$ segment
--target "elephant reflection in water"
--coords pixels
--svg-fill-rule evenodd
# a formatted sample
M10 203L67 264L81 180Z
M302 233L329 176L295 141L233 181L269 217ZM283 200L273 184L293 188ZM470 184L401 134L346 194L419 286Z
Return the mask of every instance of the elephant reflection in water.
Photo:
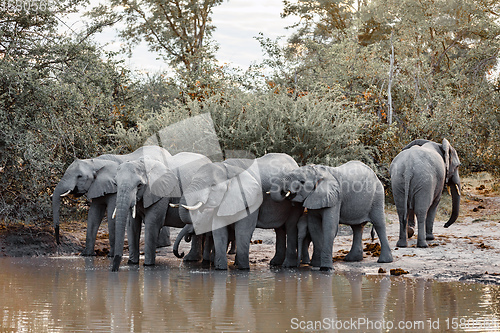
M257 328L257 322L256 310L252 304L250 297L250 287L249 272L244 272L234 275L229 275L225 272L215 272L213 275L213 294L211 304L211 313L212 329L216 331L223 331L228 329L231 322L230 331L242 331L257 332L262 330Z

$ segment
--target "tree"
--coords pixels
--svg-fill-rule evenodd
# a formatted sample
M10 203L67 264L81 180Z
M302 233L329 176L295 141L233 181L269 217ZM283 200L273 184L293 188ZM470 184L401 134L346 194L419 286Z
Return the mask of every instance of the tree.
M62 9L73 4L60 2L57 7L40 10L0 10L0 119L0 218L9 221L21 220L26 222L47 218L50 213L49 206L51 189L73 159L92 157L110 150L114 123L129 111L130 100L128 72L109 56L102 53L90 41L94 28L77 35L65 36L58 31L56 14L61 15L67 11Z
M119 31L120 37L128 43L129 49L143 40L147 42L150 50L161 55L172 67L176 68L180 65L189 72L197 71L203 59L213 57L214 47L209 43L209 39L215 27L211 23L212 8L220 4L224 0L146 0L142 1L134 0L110 0L111 8L100 7L93 10L91 16L98 17L105 14L112 18L119 17L125 21L125 28ZM119 7L123 8L123 12L113 11Z

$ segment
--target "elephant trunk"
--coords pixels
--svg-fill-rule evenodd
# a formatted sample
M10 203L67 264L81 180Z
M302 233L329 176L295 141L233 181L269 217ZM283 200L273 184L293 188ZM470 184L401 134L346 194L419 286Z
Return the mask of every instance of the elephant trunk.
M112 270L114 272L119 270L119 268L123 254L124 243L125 235L125 231L127 223L129 216L130 204L131 206L130 197L125 190L119 188L118 190L116 203L115 214L115 246L113 263Z
M52 197L52 205L53 219L54 229L56 242L59 246L60 242L59 228L60 220L60 209L61 197L66 195L70 193L73 189L64 183L66 182L60 181L54 190Z
M182 258L184 257L184 253L183 251L180 255L178 251L178 250L180 242L181 242L182 238L186 237L186 242L190 241L192 232L193 234L193 226L189 224L187 224L179 233L174 243L173 250L174 255L178 258Z
M192 221L191 216L189 210L185 209L182 205L187 206L187 203L185 197L183 197L185 196L181 197L179 204L179 216L182 222L186 224L192 224Z
M451 192L452 198L452 211L450 219L449 219L443 227L447 228L453 224L457 219L459 215L460 199L461 198L459 189L460 185L460 182L452 183L449 184Z

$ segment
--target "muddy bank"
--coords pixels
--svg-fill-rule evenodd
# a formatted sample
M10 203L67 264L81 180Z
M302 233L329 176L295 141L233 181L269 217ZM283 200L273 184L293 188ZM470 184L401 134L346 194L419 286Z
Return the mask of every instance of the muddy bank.
M446 230L443 226L447 218L446 208L437 218L434 229L436 239L429 242L429 248L423 249L416 247L416 237L409 239L409 248L396 248L396 244L399 232L399 224L394 206L388 206L386 212L387 226L394 262L387 264L379 264L371 241L369 228L365 228L365 257L363 261L354 263L343 262L342 258L350 249L352 238L348 227L342 226L334 244L334 269L339 272L361 272L365 274L390 274L391 270L397 270L405 276L412 277L454 281L471 281L485 283L500 284L500 196L491 190L495 187L493 179L464 181L460 216L457 222ZM55 256L80 254L85 244L85 222L72 222L61 224L61 245L57 246L53 236L53 231L50 225L32 226L0 226L0 256ZM252 266L268 266L274 254L274 231L257 229L252 240L257 241L250 248L250 260ZM109 251L107 225L104 220L101 226L96 244L97 255L107 255ZM162 258L169 259L175 258L170 247L158 249L158 263L162 265ZM180 250L188 253L190 244L182 242ZM172 229L172 241L180 230ZM440 205L446 207L448 203L445 198ZM234 260L234 256L229 256L230 263ZM307 265L299 269L310 269Z

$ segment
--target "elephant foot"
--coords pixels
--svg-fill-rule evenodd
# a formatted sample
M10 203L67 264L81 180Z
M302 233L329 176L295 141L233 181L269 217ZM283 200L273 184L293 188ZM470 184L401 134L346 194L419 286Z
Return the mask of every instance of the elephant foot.
M328 272L333 270L333 267L320 267L320 271L324 271Z
M432 233L430 234L426 234L426 240L434 240L435 238L433 234Z
M139 263L139 261L134 261L130 259L127 261L128 266L129 265L138 265Z
M351 262L355 262L362 261L363 259L363 252L361 251L351 251L345 256L344 261Z
M115 272L119 270L119 266L121 262L122 257L118 255L116 255L113 259L112 271Z
M155 266L155 263L146 263L146 262L142 265L147 266Z
M202 266L205 267L210 267L211 263L211 261L209 260L203 259L201 263Z
M417 241L417 247L422 248L427 248L428 246L427 242L425 241Z
M286 259L280 256L275 256L271 259L270 264L272 266L282 266L285 260Z
M282 265L282 267L287 268L299 267L300 266L300 262L297 261L299 260L288 260L286 258Z
M391 253L387 254L381 254L378 260L376 261L379 263L389 263L393 262L393 258Z
M215 266L215 269L218 270L227 270L227 266L223 267L224 266L217 267L219 266Z
M203 259L201 254L189 252L184 258L183 260L186 261L199 261Z
M94 249L92 248L88 248L86 247L81 253L80 255L83 256L96 256L96 253Z
M414 228L412 227L408 227L407 230L407 237L410 238L414 235L415 231L414 233Z
M398 247L404 247L402 248L408 247L408 245L407 240L405 240L399 239L396 245Z

